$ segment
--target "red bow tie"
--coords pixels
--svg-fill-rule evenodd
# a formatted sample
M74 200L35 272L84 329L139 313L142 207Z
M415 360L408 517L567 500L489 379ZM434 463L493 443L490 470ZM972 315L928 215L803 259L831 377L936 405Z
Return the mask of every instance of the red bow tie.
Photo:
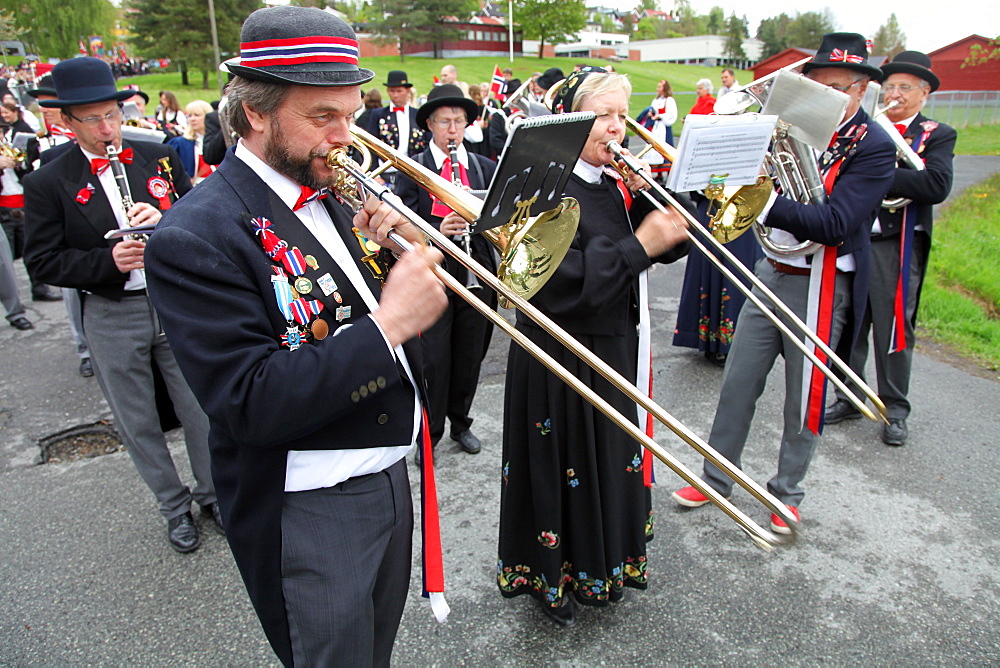
M403 112L405 111L405 107L392 107L391 110L393 112Z
M107 169L110 163L107 158L96 158L91 160L91 164L92 174L99 175L106 169ZM119 160L125 164L130 164L133 160L133 150L130 148L125 148L119 154Z
M329 191L325 188L318 191L303 185L301 188L301 193L294 206L293 207L293 211L297 211L308 204L317 199L324 199L329 195Z
M901 135L905 135L906 129L907 131L907 126L903 124L894 124L894 126L899 133Z

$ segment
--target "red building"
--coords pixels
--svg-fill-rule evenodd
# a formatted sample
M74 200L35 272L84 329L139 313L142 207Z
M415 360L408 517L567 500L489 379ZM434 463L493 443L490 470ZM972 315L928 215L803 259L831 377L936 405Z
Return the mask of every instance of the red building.
M477 17L469 22L463 22L451 17L449 23L465 32L464 36L458 40L444 42L440 45L438 56L442 58L453 58L457 57L507 55L510 47L507 26L500 19L489 17ZM404 48L405 55L422 56L434 56L434 45L430 43L420 44L407 43ZM520 54L522 47L521 29L514 27L514 54Z
M760 61L752 68L754 81L761 78L783 67L785 67L804 58L812 58L817 54L815 50L796 47L792 47L778 53L764 60ZM885 56L870 56L868 62L876 67L880 67L885 61Z
M965 64L973 45L980 45L983 54L987 54L995 47L988 38L977 35L972 35L929 53L932 63L932 69L941 81L940 91L952 90L973 91L984 90L995 91L1000 90L1000 60L993 59L975 66Z

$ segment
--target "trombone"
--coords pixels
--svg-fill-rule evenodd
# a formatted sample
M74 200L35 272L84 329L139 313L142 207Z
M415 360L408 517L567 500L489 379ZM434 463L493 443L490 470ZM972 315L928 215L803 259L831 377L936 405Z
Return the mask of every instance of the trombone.
M338 190L354 189L354 194L341 192L341 196L356 205L361 203L356 191L363 189L400 212L440 249L453 257L530 318L582 360L650 414L654 416L703 456L714 464L795 530L798 523L787 507L670 414L634 385L527 301L518 290L507 285L398 200L390 191L364 172L348 155L344 148L332 149L327 158L328 165L349 175L350 179L337 185ZM733 519L759 548L769 549L780 541L775 536L758 525L650 438L633 423L475 296L439 266L435 272L446 285L469 303L613 422ZM356 145L378 155L450 206L469 221L478 219L483 204L408 157L397 153L390 147L357 126L350 127ZM545 212L529 223L545 222L552 212ZM392 237L403 249L409 245L396 234ZM511 254L510 246L501 248L501 257Z
M692 244L750 300L758 307L761 311L847 398L860 411L871 420L886 420L886 408L876 393L811 329L738 259L704 227L700 224L653 178L639 161L624 152L617 142L611 141L607 148L644 180L674 208L687 218L689 223L687 236ZM818 350L855 384L877 409L878 415L868 408L824 362L748 287L691 233L693 228L736 269L769 299L776 309L816 346ZM652 147L673 163L676 159L676 149L657 140L643 127L627 116L626 125L649 145L639 155ZM663 205L645 191L642 192L660 209L664 209ZM763 196L766 203L769 192Z

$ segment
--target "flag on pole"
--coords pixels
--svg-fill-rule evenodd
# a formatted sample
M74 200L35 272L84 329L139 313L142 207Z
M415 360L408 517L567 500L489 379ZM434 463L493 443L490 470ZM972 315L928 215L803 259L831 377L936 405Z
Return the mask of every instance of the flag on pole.
M433 78L433 85L436 86L440 85L441 83L439 77L435 75Z
M498 65L495 65L495 69L492 78L490 92L493 98L501 102L505 100L506 82Z
M86 56L88 53L87 48L83 40L80 40L78 44L79 46L79 50L80 54Z

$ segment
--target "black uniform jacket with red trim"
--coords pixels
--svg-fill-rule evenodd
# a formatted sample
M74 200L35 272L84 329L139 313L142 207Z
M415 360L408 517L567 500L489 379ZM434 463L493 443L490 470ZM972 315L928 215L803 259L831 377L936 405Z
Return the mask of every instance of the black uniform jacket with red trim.
M24 177L26 221L25 262L29 272L38 282L87 291L116 301L122 298L128 274L119 271L112 256L112 248L117 242L104 239L106 233L119 227L107 196L103 192L98 176L92 173L90 163L79 147L71 145L59 157ZM160 158L169 158L174 185L181 196L192 188L175 150L168 146L144 142L123 143L123 147L133 149L133 163L124 166L133 200L159 206L159 199L150 192L150 179L161 176Z
M271 645L283 663L291 664L291 646L281 587L280 558L280 521L288 450L343 449L409 445L413 431L414 387L400 376L393 353L346 275L276 194L242 161L230 153L215 172L172 207L150 239L145 256L148 287L179 366L210 421L210 445L214 479L228 539L254 605ZM316 259L317 268L307 267L305 275L314 285L309 295L323 302L331 335L291 351L280 342L288 326L277 305L271 278L276 264L265 253L250 220L265 217L278 237ZM352 211L331 197L323 201L349 250L358 260L362 248L351 231ZM404 346L411 369L419 375L421 364L416 338ZM319 279L329 273L342 302L322 292ZM362 274L377 298L381 287L362 264ZM336 307L351 306L350 318L336 320Z

